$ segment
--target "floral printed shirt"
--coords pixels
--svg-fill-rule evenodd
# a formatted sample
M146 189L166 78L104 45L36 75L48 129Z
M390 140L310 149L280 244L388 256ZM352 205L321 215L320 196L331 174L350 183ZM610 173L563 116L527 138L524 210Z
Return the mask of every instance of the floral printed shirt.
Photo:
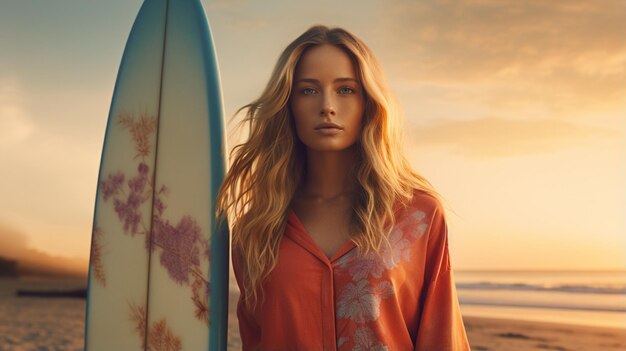
M293 210L289 212L285 232L280 244L277 265L263 285L265 299L254 312L248 311L240 298L237 310L243 350L382 350L459 351L470 350L461 314L449 257L447 227L442 206L435 198L417 190L410 206L396 209L396 224L390 234L391 249L382 249L380 255L372 254L359 257L355 243L350 240L329 259L308 234ZM240 259L233 249L233 265L238 284L242 288Z

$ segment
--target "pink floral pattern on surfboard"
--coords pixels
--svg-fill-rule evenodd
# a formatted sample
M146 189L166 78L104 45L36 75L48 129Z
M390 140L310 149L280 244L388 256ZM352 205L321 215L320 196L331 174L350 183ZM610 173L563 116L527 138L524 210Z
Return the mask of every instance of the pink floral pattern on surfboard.
M146 311L144 307L131 304L129 304L130 316L135 325L135 331L140 337L142 341L141 349L152 351L178 351L182 350L182 343L180 339L171 333L164 318L152 324L147 339L145 334L146 330ZM147 349L146 346L146 340L147 342Z
M155 186L149 168L144 159L151 155L151 141L157 129L157 121L155 117L144 114L137 119L128 114L120 114L116 120L117 126L129 132L134 144L136 154L133 159L139 159L134 175L119 171L107 174L106 178L100 182L99 186L103 201L112 204L116 214L123 227L124 235L144 237L146 250L152 249L153 258L158 256L161 265L168 273L170 279L181 286L188 286L195 309L195 318L209 325L209 311L208 300L210 289L210 284L203 274L200 265L202 261L210 262L210 243L203 239L202 231L196 220L188 215L182 216L176 224L163 217L167 207L166 197L170 190L166 185ZM163 319L150 325L147 350L181 350L180 340L169 331L166 321ZM96 225L94 229L91 256L91 264L94 279L105 288L107 280L103 262L106 254L104 244L106 233ZM130 316L140 337L145 341L146 321L145 307L129 303ZM151 226L143 222L139 207L153 197Z

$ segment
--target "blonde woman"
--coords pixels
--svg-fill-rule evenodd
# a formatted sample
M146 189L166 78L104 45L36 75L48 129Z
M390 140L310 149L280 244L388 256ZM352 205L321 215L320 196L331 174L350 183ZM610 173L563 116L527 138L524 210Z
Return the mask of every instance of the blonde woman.
M359 39L345 29L314 26L294 40L281 54L269 82L259 98L238 110L247 109L245 121L249 127L249 139L232 150L230 167L218 198L218 216L227 216L232 226L233 264L241 295L237 308L243 350L386 350L461 351L470 350L460 312L449 258L446 220L439 196L427 180L414 172L402 153L401 120L378 63L369 48Z

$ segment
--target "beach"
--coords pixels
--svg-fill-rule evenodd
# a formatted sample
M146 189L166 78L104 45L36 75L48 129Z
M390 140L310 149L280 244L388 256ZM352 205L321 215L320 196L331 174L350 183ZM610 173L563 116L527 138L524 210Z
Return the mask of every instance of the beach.
M626 329L582 326L577 325L541 322L523 321L478 317L464 317L464 321L469 340L473 351L495 350L500 351L554 350L567 351L614 351L626 349Z
M85 299L77 298L60 298L16 297L15 292L17 287L53 287L53 282L19 282L15 280L0 280L0 351L59 350L83 350ZM523 320L530 313L518 313L519 318L513 318L511 313L508 318L482 317L464 314L464 322L472 350L477 351L522 351L533 350L590 351L614 351L626 349L626 326L622 328L594 326L594 322L590 321L588 325L527 320ZM229 325L228 350L241 350L236 311L236 305L239 295L238 291L231 291L229 298ZM558 316L566 311L553 309L543 313L547 315ZM460 304L462 311L476 312L471 305ZM76 286L64 284L69 287Z
M481 317L465 316L463 318L472 351L544 351L548 350L569 351L622 351L626 349L626 328L597 327L568 324ZM238 293L231 293L229 304L229 336L228 340L229 350L240 350L241 342L238 333L236 314L236 302L238 298Z
M626 349L626 329L572 325L565 324L476 317L464 317L465 324L472 350L477 351L495 350L502 351L554 350L569 351L614 351ZM51 299L29 298L5 299L0 304L0 350L7 351L51 350L83 350L83 330L85 301L81 299ZM241 343L239 337L234 302L230 304L228 350L241 350ZM236 301L238 295L232 294L231 301Z

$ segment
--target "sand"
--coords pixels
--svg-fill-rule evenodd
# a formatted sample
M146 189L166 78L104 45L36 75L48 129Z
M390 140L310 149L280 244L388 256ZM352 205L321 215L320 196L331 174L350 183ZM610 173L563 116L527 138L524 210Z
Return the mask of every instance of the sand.
M552 323L465 316L464 321L472 351L544 351L548 350L569 351L626 351L626 329L617 329L601 327L592 327ZM239 337L236 313L236 302L239 294L231 293L229 300L229 307L230 311L228 345L230 350L240 350L241 342Z
M70 350L74 351L83 350L84 321L85 315L85 299L53 299L31 298L12 298L0 300L0 350L7 351L54 350Z
M484 351L488 350L505 351L549 350L572 351L621 351L626 350L626 329L617 329L601 327L592 327L542 322L522 321L476 317L464 317L464 321L469 340L473 351Z
M568 351L621 351L626 350L626 329L615 329L600 327L591 327L562 324L476 317L463 317L472 351L543 351L549 350ZM231 325L228 344L230 350L240 350L240 341L236 331L236 326ZM236 319L231 318L231 323L236 324Z
M530 350L591 351L609 351L626 350L626 329L616 329L601 327L590 327L551 323L475 317L464 317L465 324L472 350L477 351L526 351ZM81 350L83 345L83 331L85 299L5 298L0 300L0 350L7 351L52 350ZM236 297L233 293L230 300L229 333L228 344L230 350L240 350L241 344L239 337L236 313Z

